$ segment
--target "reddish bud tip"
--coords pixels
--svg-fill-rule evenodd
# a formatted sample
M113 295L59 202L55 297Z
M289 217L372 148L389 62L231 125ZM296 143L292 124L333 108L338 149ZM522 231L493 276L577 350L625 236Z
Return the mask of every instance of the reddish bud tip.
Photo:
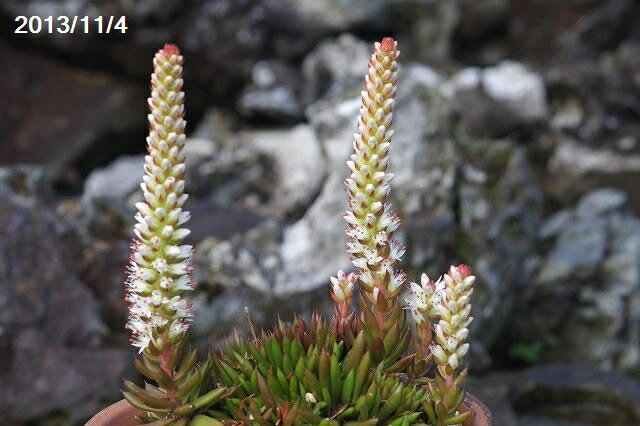
M381 45L381 49L386 52L389 52L395 49L396 45L396 43L394 39L390 37L386 37L382 40Z
M160 54L161 53L166 56L179 55L180 55L180 49L174 44L166 43L168 44L165 44L164 48L160 50Z
M461 275L462 279L465 279L471 275L472 275L472 271L470 267L467 265L462 264L457 266L457 270L460 275Z

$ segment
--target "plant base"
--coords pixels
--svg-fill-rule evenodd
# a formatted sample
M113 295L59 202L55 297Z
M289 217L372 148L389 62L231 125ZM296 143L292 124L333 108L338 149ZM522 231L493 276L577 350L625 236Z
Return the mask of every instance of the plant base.
M135 416L142 413L133 407L125 400L122 400L106 408L98 413L88 421L85 426L136 426ZM467 393L464 405L464 410L473 412L473 418L464 424L464 426L493 426L493 420L491 412L481 401L471 394Z

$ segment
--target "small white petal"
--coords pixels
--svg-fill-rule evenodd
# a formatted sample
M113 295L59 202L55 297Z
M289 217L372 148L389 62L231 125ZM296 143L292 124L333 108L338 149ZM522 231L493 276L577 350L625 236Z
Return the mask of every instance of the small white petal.
M442 363L448 362L447 361L447 357L445 352L442 347L438 345L435 345L431 347L431 351L435 358Z
M190 230L185 228L175 230L170 237L174 240L178 240L180 241L187 237L191 232Z
M458 366L458 357L454 352L449 358L448 363L451 367L451 368L455 370Z

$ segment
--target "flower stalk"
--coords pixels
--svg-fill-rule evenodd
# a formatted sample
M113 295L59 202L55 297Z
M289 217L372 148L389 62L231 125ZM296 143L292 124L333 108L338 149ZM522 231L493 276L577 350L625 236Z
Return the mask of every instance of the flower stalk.
M470 302L475 276L471 275L471 269L464 264L457 267L452 266L444 278L445 287L441 293L440 301L437 305L440 317L439 321L435 326L436 343L433 347L432 351L435 357L440 376L444 379L448 386L452 385L455 380L454 374L462 364L462 360L468 351L469 343L465 342L469 332L468 327L473 319L470 315L471 306Z
M383 359L400 345L408 344L410 337L405 321L406 317L398 302L398 296L402 291L406 274L395 267L406 249L391 237L401 221L394 213L388 200L393 174L388 172L392 134L392 117L397 85L397 61L400 55L396 41L391 38L385 38L379 43L375 43L365 79L365 88L362 92L358 132L354 134L354 152L347 164L351 173L345 184L349 195L348 210L344 215L347 225L347 250L356 269L357 281L360 289L359 302L361 310L360 322L375 359Z
M429 382L431 401L423 403L423 407L435 425L454 424L462 423L470 414L460 413L458 409L466 394L461 386L466 378L467 373L463 360L469 348L469 343L465 343L469 333L468 327L473 319L470 315L471 306L470 302L475 276L471 275L471 270L467 265L451 266L447 274L436 282L430 280L423 273L420 285L411 282L409 294L405 300L405 308L410 310L416 322L417 339L416 354L425 356L424 361L434 359L437 369L436 379ZM432 343L433 336L430 318L440 317L435 326L435 342Z
M404 252L404 248L396 241L392 240L393 231L397 228L400 222L398 217L392 213L388 199L392 174L387 172L392 134L392 115L397 83L397 60L400 53L397 47L397 42L390 38L386 38L380 43L375 43L365 82L365 89L362 93L358 132L354 134L354 152L347 164L352 172L346 183L349 195L349 210L343 215L348 224L347 231L347 250L352 256L352 261L358 272L358 280L361 288L371 302L375 304L379 295L391 300L399 294L405 279L404 272L396 270L395 266Z
M151 86L151 96L148 100L150 111L148 117L150 129L147 141L148 154L145 158L145 174L141 185L145 201L137 203L136 223L134 231L137 237L133 244L127 283L127 300L130 304L128 328L132 333L132 343L142 353L161 358L161 366L170 374L168 351L173 347L180 346L193 316L191 304L182 297L183 292L192 289L191 264L192 246L181 244L190 232L184 225L189 219L189 213L182 208L189 196L184 192L185 154L183 149L185 144L184 95L182 88L182 66L183 58L176 46L167 45L155 55Z
M356 279L353 273L347 274L339 270L336 277L331 277L331 296L334 302L334 320L337 331L340 335L344 337L348 344L352 344L355 339L355 335L358 331L354 326L355 313L353 309L352 302Z
M129 304L129 319L126 326L131 332L131 344L138 348L142 358L136 360L135 364L140 373L157 383L158 387L148 384L144 389L126 380L124 397L134 406L147 412L138 419L142 422L152 422L163 418L164 424L186 425L186 418L196 412L201 405L208 405L225 396L226 389L216 389L200 396L201 387L209 380L210 363L196 364L196 350L183 355L182 350L193 314L192 304L182 294L194 288L191 262L192 246L181 244L191 231L184 227L190 216L183 208L188 196L185 192L185 141L184 98L182 72L183 58L177 46L168 44L156 53L153 61L154 71L151 77L151 95L148 101L150 112L148 116L150 128L147 140L148 154L145 158L144 174L141 186L145 201L137 203L135 234L126 284L126 299Z

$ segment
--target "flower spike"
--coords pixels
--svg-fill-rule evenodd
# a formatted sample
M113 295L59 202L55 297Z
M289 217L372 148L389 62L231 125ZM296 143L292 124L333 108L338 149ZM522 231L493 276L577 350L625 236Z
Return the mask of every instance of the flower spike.
M392 241L392 232L398 227L399 219L391 212L388 198L392 174L387 172L390 151L392 115L397 82L397 63L399 52L396 41L386 37L381 43L375 43L365 81L365 89L362 94L358 132L354 136L354 152L347 164L352 173L345 183L349 194L349 209L344 216L347 223L347 250L352 256L352 260L358 271L360 285L370 300L374 303L374 289L378 289L375 294L381 293L387 297L395 298L404 284L404 275L394 268L405 250L396 242Z
M471 308L470 299L472 293L475 276L471 275L471 269L464 264L456 267L452 266L448 273L444 275L445 288L441 295L441 300L437 307L440 317L439 322L435 325L436 343L432 349L436 360L440 374L444 379L451 378L457 370L468 350L469 346L465 341L469 333L468 327L474 318L469 316Z
M354 339L355 330L353 321L355 317L355 313L352 306L352 302L356 276L353 273L347 274L339 270L336 277L331 277L331 296L334 302L334 318L338 333L344 337L350 344Z
M464 264L456 267L452 266L444 277L444 288L437 306L437 310L440 320L435 326L435 343L431 345L431 352L437 367L437 374L436 379L431 385L432 406L431 410L439 414L442 419L450 422L456 419L456 423L463 423L464 417L469 417L470 413L460 413L458 409L465 397L465 393L461 386L466 377L467 369L463 367L463 360L469 349L469 345L466 341L469 331L468 327L474 318L469 316L471 308L470 297L473 291L475 276L471 275L471 269Z
M184 337L193 316L191 304L181 297L183 291L192 289L191 262L192 246L181 244L191 231L181 226L189 220L189 213L182 208L188 197L184 192L185 157L183 149L185 141L184 98L182 74L183 58L175 45L168 44L156 53L151 83L151 96L148 100L150 111L148 117L150 129L147 141L148 154L145 158L145 173L141 187L146 201L137 203L135 232L137 239L132 246L128 278L126 285L130 316L126 327L132 332L132 344L138 347L141 353L146 350L162 351L166 345L178 342Z

